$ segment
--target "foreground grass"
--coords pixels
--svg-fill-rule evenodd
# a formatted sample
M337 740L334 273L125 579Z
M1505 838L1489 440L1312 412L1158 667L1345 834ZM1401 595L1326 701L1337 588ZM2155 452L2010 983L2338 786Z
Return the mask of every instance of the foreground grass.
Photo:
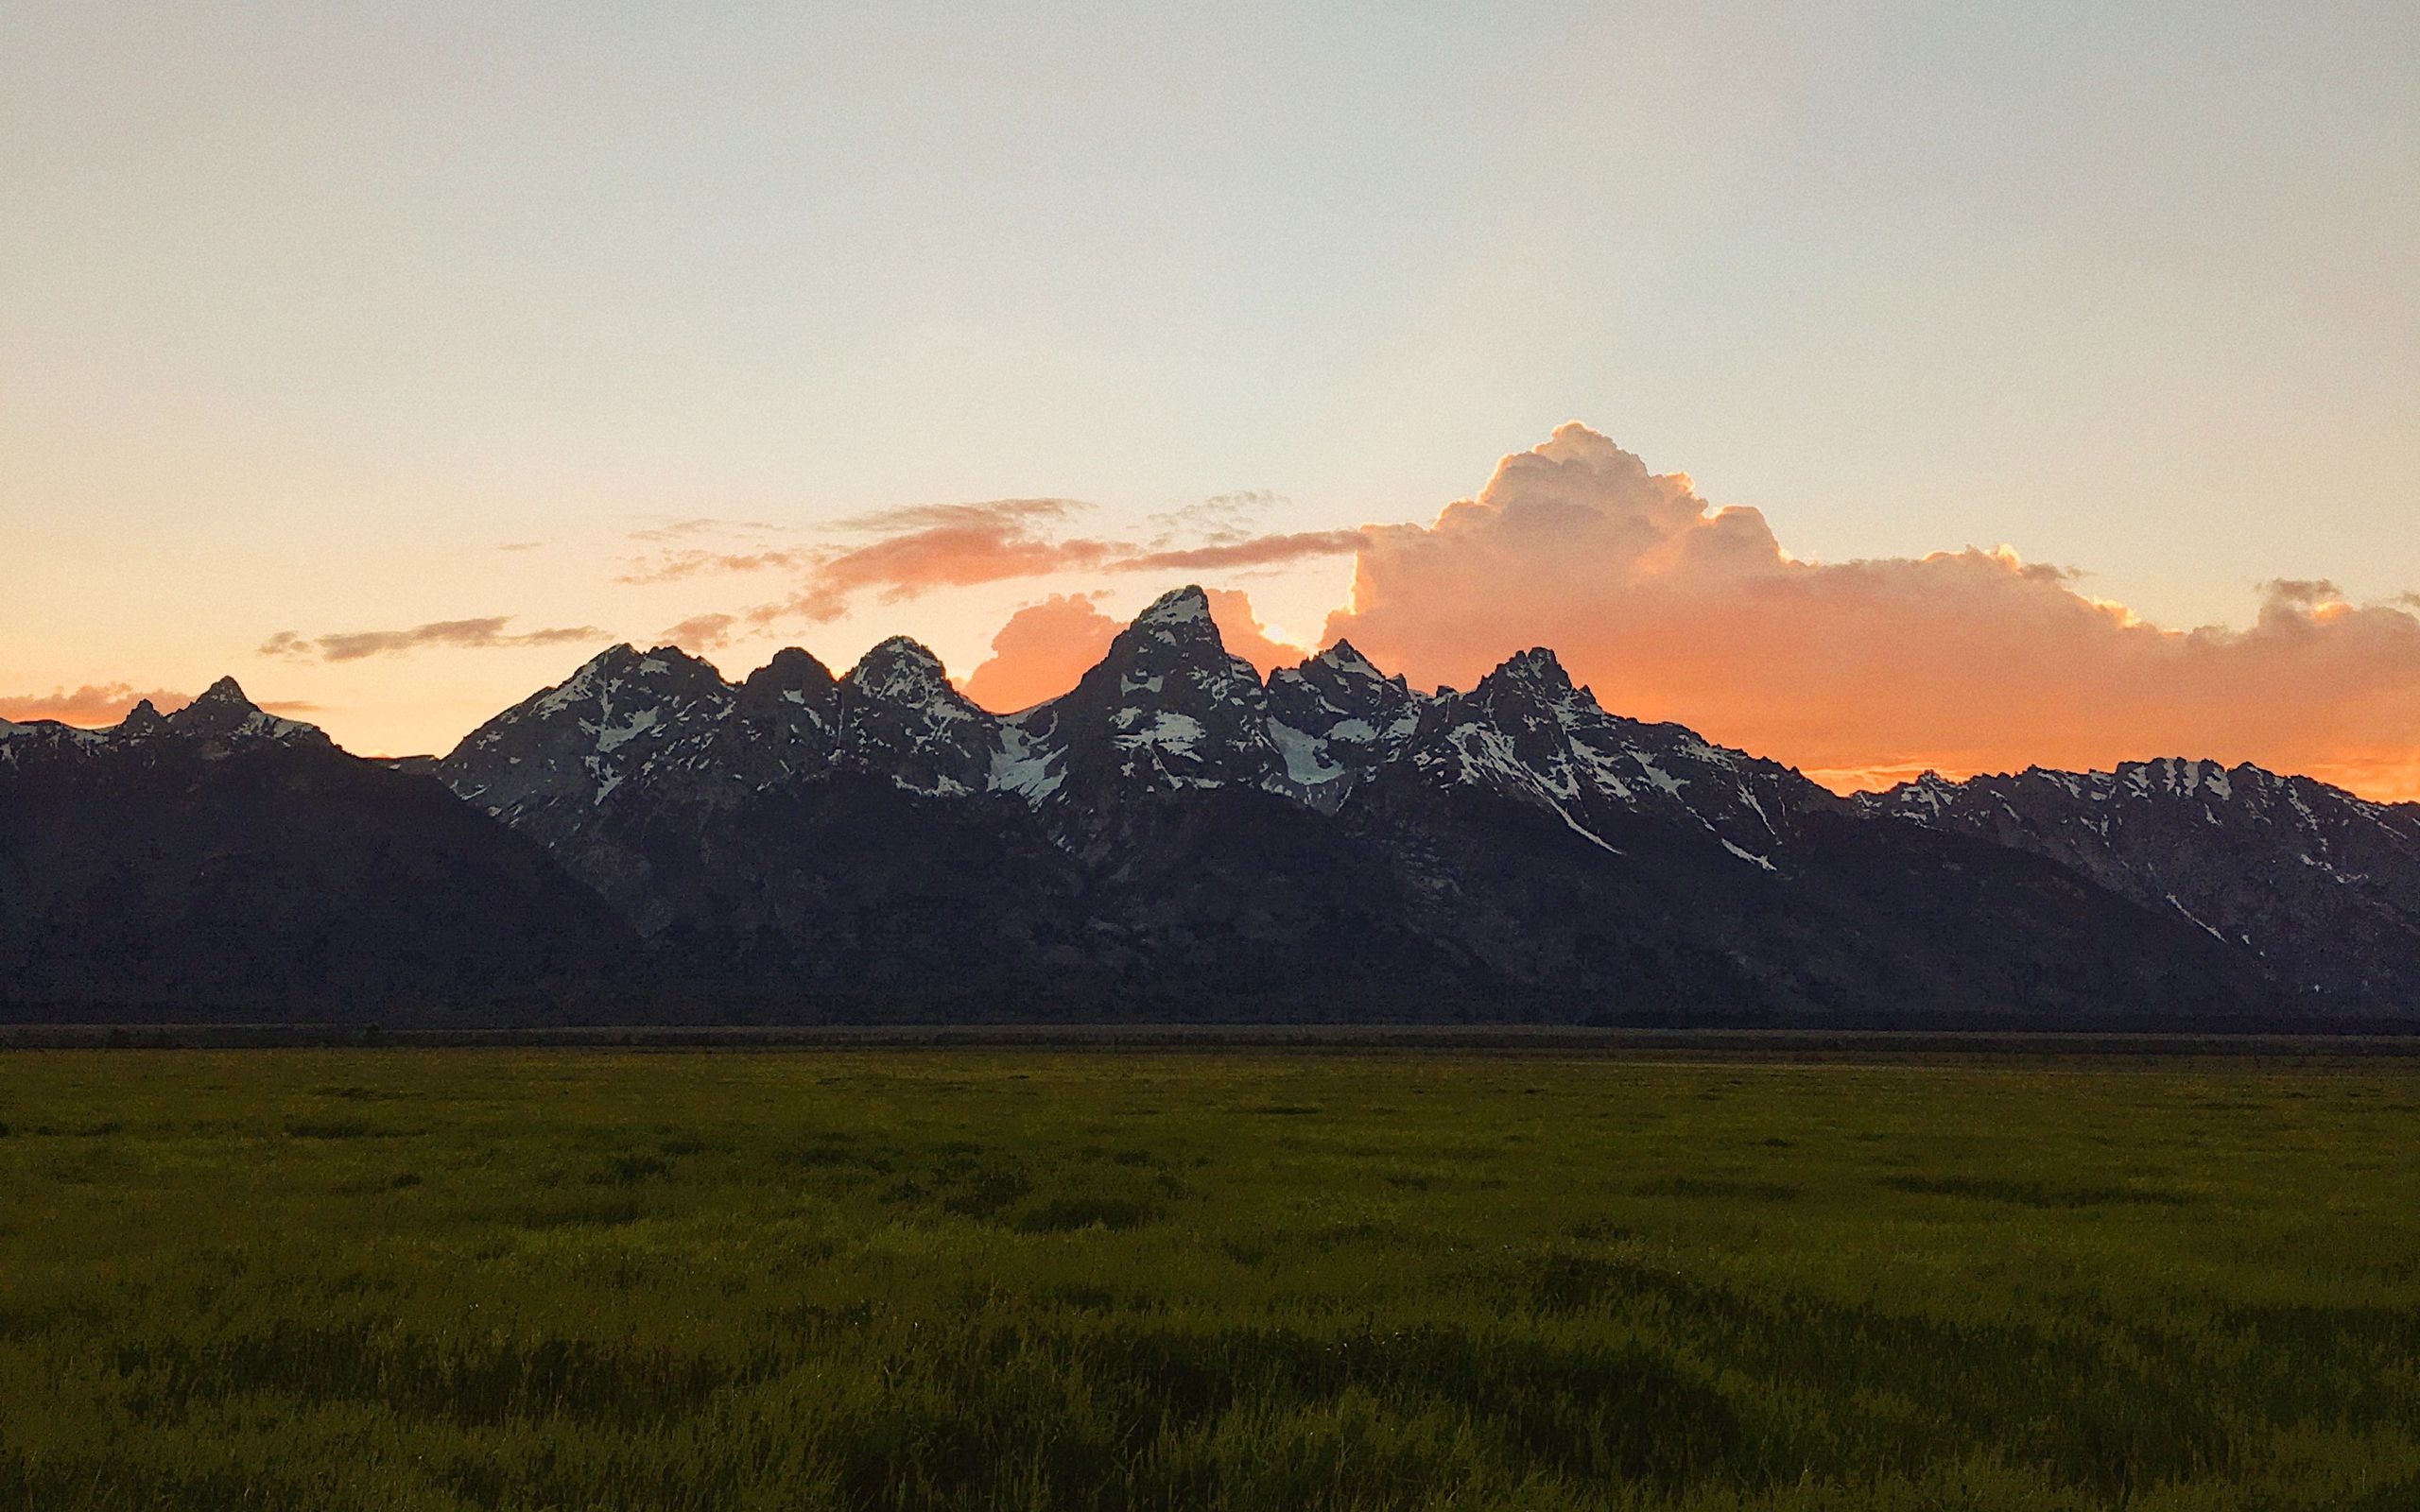
M878 1508L882 1507L2401 1508L2420 1503L2420 1071L2378 1068L1676 1064L1423 1056L480 1052L17 1054L0 1070L0 1508Z

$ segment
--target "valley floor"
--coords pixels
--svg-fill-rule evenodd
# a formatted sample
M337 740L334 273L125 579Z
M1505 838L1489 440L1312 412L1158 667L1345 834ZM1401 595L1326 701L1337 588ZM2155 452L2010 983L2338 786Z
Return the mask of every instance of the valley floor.
M16 1051L0 1062L0 1508L1386 1507L2386 1509L2420 1505L2420 1072L2403 1059L1689 1061L1562 1053L831 1048L701 1051L591 1049Z

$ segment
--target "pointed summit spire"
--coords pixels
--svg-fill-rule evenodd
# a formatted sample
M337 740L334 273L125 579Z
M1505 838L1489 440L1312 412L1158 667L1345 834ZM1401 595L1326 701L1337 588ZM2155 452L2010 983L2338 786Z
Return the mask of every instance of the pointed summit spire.
M1152 662L1172 653L1182 661L1213 662L1223 667L1229 658L1221 631L1212 612L1207 593L1196 584L1167 592L1152 602L1115 637L1109 656L1101 665L1129 662L1138 658Z
M1533 647L1515 654L1498 666L1483 682L1503 681L1554 696L1567 695L1573 691L1573 685L1554 652L1547 647Z
M1312 659L1340 673L1354 676L1363 676L1385 681L1385 675L1347 639L1340 639Z
M145 734L154 727L164 735L201 742L220 751L237 745L268 744L315 746L332 745L325 733L314 726L268 714L249 698L237 681L231 676L218 679L192 702L163 718L151 711L152 724L136 724L137 714L151 708L147 702L125 722L134 727L130 733Z
M1189 585L1166 593L1150 605L1115 639L1114 646L1132 650L1151 644L1210 652L1222 658L1226 652L1223 635L1214 616L1206 592L1197 585Z
M1158 627L1202 627L1217 632L1205 591L1197 585L1187 585L1163 594L1137 616L1133 626Z

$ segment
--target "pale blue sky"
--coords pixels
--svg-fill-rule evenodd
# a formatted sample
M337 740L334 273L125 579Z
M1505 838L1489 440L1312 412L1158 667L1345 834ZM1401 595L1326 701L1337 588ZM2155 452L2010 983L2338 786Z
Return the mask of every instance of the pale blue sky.
M186 688L231 669L370 746L434 745L563 667L561 647L312 666L252 660L262 638L501 613L644 638L672 618L765 596L735 584L637 590L612 582L630 528L692 514L807 524L899 503L1050 494L1098 502L1103 530L1229 490L1274 490L1279 529L1425 519L1564 419L1582 419L1720 503L1759 506L1793 552L1834 559L2007 541L2163 623L2244 622L2260 578L2327 576L2374 598L2420 587L2420 8L2401 5L1562 5L1170 8L347 4L204 6L14 0L0 29L0 694L105 680ZM816 646L840 660L891 627L927 635L961 673L1030 583L869 609ZM1255 589L1278 628L1309 635L1345 572L1338 561Z

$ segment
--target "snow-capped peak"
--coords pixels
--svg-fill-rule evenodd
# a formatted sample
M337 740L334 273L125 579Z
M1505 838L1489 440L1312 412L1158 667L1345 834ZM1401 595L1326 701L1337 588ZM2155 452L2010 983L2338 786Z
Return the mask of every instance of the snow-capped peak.
M866 697L894 702L925 702L939 696L957 697L942 662L932 651L910 638L900 636L887 639L867 651L844 679L855 692Z
M1165 593L1143 610L1133 622L1133 627L1174 630L1209 628L1216 633L1206 593L1197 585L1188 585Z
M190 704L157 721L159 731L182 738L206 742L222 748L256 743L329 746L328 737L315 726L267 713L251 701L233 677L221 677ZM138 726L135 734L151 727Z
M1556 697L1571 695L1576 690L1553 650L1543 647L1532 647L1510 657L1483 680L1509 683Z

